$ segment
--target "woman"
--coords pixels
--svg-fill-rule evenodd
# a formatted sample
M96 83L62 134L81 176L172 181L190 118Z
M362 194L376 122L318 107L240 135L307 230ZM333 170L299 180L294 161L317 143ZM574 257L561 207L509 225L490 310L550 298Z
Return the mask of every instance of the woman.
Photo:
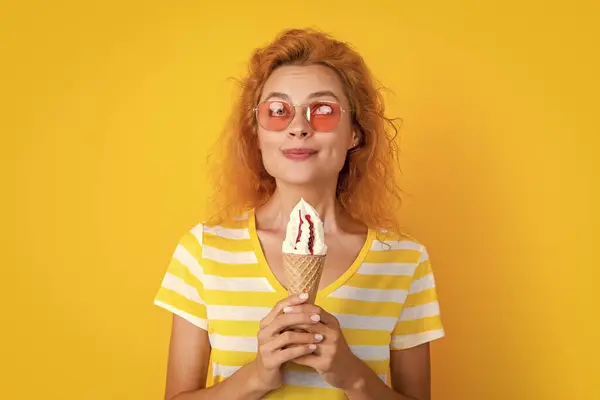
M347 45L315 30L290 30L282 33L274 42L254 53L239 101L226 132L213 205L218 211L216 220L197 225L181 238L154 303L174 313L165 399L354 399L430 399L429 342L444 335L428 256L424 246L400 232L398 218L398 192L394 175L395 147L389 128L395 133L394 124L384 117L384 104L361 57ZM283 271L281 249L290 212L302 197L313 206L324 222L327 257L315 306L300 296L287 296Z

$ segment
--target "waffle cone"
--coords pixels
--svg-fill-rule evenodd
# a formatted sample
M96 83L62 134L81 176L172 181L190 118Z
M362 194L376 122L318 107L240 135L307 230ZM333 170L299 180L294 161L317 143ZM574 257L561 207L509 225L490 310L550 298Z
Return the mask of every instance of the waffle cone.
M283 253L283 261L285 272L286 282L289 294L309 293L309 298L306 303L314 304L320 281L326 256L324 255L300 255L288 253Z

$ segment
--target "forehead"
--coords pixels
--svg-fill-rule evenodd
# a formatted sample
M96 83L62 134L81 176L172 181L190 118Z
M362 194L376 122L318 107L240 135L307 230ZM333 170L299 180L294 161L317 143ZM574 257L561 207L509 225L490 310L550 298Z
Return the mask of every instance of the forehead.
M271 93L276 92L286 94L293 103L301 103L307 101L313 93L327 91L333 92L343 103L347 103L342 82L340 78L335 71L325 66L319 65L311 65L307 66L282 66L273 71L265 83L261 95L261 100Z

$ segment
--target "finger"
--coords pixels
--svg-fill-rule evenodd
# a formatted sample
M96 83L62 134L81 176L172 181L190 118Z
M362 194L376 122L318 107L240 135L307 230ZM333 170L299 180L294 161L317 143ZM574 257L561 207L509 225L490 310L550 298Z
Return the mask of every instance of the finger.
M295 325L290 329L297 330L307 331L310 332L315 333L319 332L320 333L323 328L321 328L325 325L317 323L316 324L310 323L312 324L303 324Z
M318 314L322 323L334 327L339 326L339 322L335 316L326 311L322 308L316 305L312 304L302 304L294 306L288 306L283 309L283 313L300 313L304 312Z
M331 334L335 330L322 323L311 323L309 324L301 324L290 327L290 329L295 330L306 331L312 333L319 333L326 336Z
M288 314L304 313L314 315L318 315L319 321L321 320L320 314L323 310L320 307L313 304L302 304L294 306L288 306L283 309L283 313ZM291 329L296 330L302 330L295 326ZM315 321L311 321L311 323L313 322Z
M317 350L316 348L314 351L308 354L300 356L291 361L297 364L311 367L316 370L318 370L317 366L320 366L319 357L318 355L314 354Z
M279 351L275 353L275 357L279 365L291 360L310 354L315 351L317 345L313 344L308 344L310 345L296 346L290 347Z
M287 314L292 313L300 313L319 314L323 311L322 308L313 304L298 304L300 305L296 305L288 306L284 307L282 311Z
M326 338L324 334L315 329L314 333L307 329L294 329L287 331L283 332L279 337L283 336L288 332L295 333L299 333L307 336L302 336L307 339L298 339L304 343L313 343L318 344L324 342ZM301 344L294 343L296 340L292 340L289 344L284 345L284 347L300 346ZM319 348L318 346L317 351L318 353ZM307 327L309 325L303 325ZM309 340L305 342L304 340Z
M290 328L297 325L306 324L315 324L319 322L320 318L318 314L279 314L268 326L263 329L264 335L268 337L273 337L281 332Z
M321 322L326 325L333 327L339 326L339 322L337 318L333 315L321 308L319 314L321 318Z
M340 329L332 328L324 324L320 323L314 324L307 324L295 326L291 329L301 329L312 334L320 335L319 346L315 354L320 355L322 351L328 351L332 348L336 348L341 342L345 342L344 336Z
M282 313L284 308L290 306L301 304L308 299L308 295L305 293L298 294L292 295L279 301L275 305L267 315L261 320L260 325L261 329L271 324L271 323L278 315Z
M276 351L284 348L298 345L315 344L321 342L324 338L322 334L315 334L306 332L302 332L286 331L278 336L266 345L268 349L272 351Z

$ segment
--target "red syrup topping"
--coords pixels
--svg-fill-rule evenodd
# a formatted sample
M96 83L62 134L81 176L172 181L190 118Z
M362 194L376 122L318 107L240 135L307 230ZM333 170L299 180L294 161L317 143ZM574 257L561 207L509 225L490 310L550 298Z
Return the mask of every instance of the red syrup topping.
M308 248L311 255L314 254L314 224L311 220L310 215L306 214L306 219L309 225L309 235Z

